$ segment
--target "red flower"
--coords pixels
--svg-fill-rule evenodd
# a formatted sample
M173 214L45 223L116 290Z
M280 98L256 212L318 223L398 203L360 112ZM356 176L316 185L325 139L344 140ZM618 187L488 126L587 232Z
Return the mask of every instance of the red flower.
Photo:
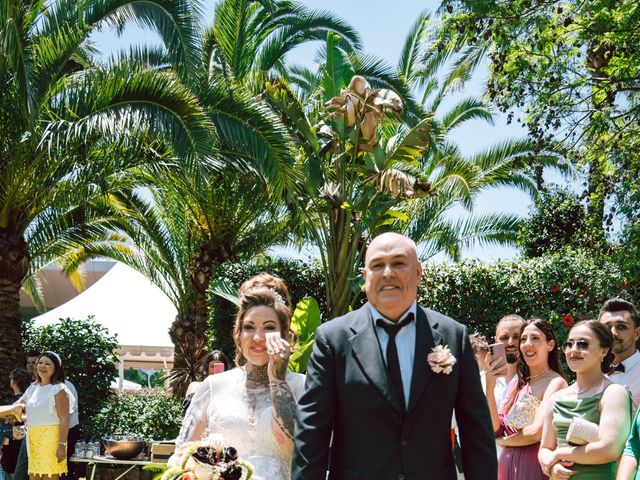
M559 291L559 288L557 284L553 284L550 289L551 293L555 294L556 293Z
M575 320L571 315L572 314L567 314L562 318L562 322L565 326L565 327L569 328L574 324Z
M193 472L188 471L188 472L183 473L181 480L195 480L196 477L195 476Z

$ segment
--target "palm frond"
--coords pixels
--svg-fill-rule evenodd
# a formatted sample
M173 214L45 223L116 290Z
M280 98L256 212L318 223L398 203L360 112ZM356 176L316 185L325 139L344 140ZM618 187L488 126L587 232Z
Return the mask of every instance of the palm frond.
M399 77L410 83L418 71L418 62L420 58L421 43L423 40L431 14L426 11L422 11L418 16L408 32L404 42L397 68Z
M46 311L45 300L43 294L42 283L39 277L35 274L27 277L23 283L22 288L24 291L34 303L38 313L42 314Z
M487 104L479 99L473 98L461 99L454 107L447 111L441 119L440 124L445 131L450 131L461 125L465 122L476 119L485 121L491 125L494 125L493 115Z

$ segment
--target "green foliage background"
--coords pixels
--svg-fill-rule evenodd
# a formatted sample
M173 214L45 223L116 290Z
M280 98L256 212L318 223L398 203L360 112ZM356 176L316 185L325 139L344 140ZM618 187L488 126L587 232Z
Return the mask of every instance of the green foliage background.
M178 436L183 416L181 400L160 389L144 389L139 392L129 392L117 397L113 397L92 417L85 430L91 438L98 439L108 435L135 435L142 436L149 440L163 440L172 439Z
M592 251L605 250L606 246L604 242L599 241L599 236L595 234L596 229L592 226L587 214L585 206L575 194L566 189L554 188L543 191L532 206L528 219L522 225L518 234L517 244L522 248L524 258L531 258L554 253L569 247Z
M73 383L77 390L81 425L86 420L90 418L113 393L110 387L111 381L117 377L116 358L114 353L119 347L116 337L110 336L106 328L94 322L90 315L87 319L81 320L68 318L59 320L56 324L43 327L33 328L27 328L24 338L23 347L25 351L32 350L43 351L50 350L60 354L66 378Z
M596 317L600 307L606 299L616 296L624 297L638 305L640 300L638 293L638 280L630 281L619 266L609 260L579 251L566 251L533 259L489 264L473 261L467 261L457 264L446 263L426 267L419 297L423 303L467 325L470 332L478 331L489 338L493 337L496 323L505 314L516 313L526 318L536 316L549 321L553 324L560 344L565 340L568 329L562 320L568 314L567 322Z

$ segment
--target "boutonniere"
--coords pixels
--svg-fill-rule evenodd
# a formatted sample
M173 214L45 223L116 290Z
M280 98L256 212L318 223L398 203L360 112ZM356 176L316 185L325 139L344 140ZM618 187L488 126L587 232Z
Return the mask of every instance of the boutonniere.
M433 348L432 347L432 352L428 354L427 361L433 372L438 373L450 374L452 372L453 368L457 361L454 355L450 351L447 345L439 345Z

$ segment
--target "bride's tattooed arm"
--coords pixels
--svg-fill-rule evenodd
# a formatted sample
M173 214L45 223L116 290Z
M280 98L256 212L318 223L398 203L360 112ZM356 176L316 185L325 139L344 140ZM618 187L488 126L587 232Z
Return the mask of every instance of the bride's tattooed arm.
M270 385L271 394L273 405L273 417L277 428L282 434L282 438L278 435L276 438L281 445L287 444L292 446L293 442L293 433L296 415L296 402L291 391L290 387L286 381L278 380L271 380Z

